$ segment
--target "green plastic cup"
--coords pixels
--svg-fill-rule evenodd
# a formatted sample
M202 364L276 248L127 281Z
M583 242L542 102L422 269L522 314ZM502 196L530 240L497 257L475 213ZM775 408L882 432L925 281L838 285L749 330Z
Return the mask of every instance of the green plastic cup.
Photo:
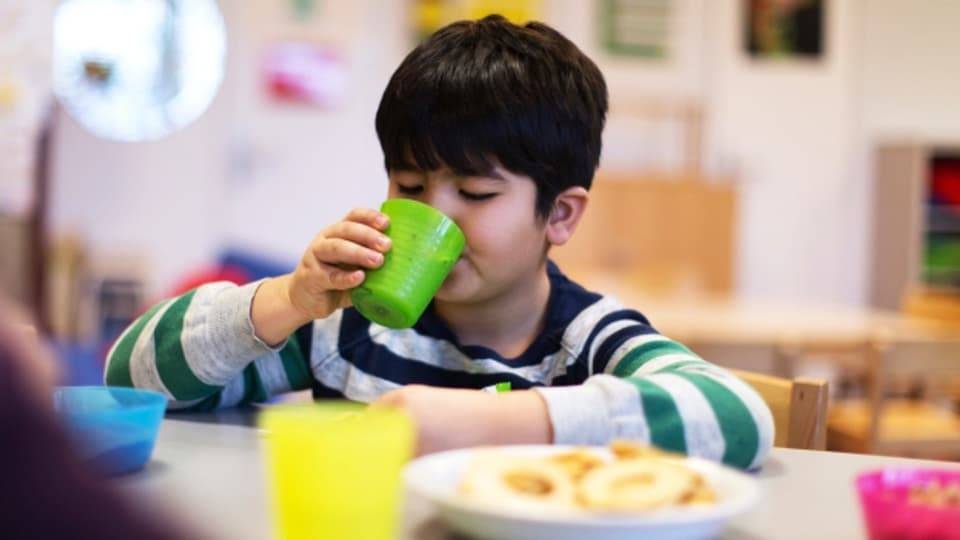
M374 270L367 270L364 282L351 291L351 299L354 306L363 316L373 322L389 328L410 328L418 320L458 259L465 244L464 235L454 221L431 206L409 199L396 198L385 201L380 210L391 219L385 234L391 239L392 247L385 255L382 266Z

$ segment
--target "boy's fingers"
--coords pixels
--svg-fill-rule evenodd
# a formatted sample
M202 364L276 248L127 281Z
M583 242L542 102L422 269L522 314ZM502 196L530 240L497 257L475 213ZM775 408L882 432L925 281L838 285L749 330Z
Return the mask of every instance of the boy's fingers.
M383 213L371 208L353 208L347 215L344 221L362 223L371 226L378 230L384 230L389 222L389 218Z
M385 252L389 250L390 244L390 239L381 232L367 225L348 221L343 221L332 226L329 230L329 237L339 238L351 241L379 252Z
M336 238L330 238L314 246L313 253L317 260L328 265L350 265L367 268L378 268L383 262L383 254L350 241Z
M364 272L361 270L349 270L326 264L326 273L329 284L329 288L339 290L352 288L358 286L364 280Z

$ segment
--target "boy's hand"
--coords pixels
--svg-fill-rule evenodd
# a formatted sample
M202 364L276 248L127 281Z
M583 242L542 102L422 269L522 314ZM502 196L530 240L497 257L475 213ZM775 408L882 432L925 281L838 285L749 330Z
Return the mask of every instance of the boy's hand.
M402 409L412 416L417 430L416 454L421 455L451 449L482 445L507 444L548 444L552 442L552 430L545 402L536 391L517 391L493 394L477 390L452 389L415 385L409 385L387 393L373 403L374 407L394 407Z
M390 239L382 232L388 225L388 217L375 209L359 208L353 210L341 221L325 228L313 239L293 272L266 282L256 292L251 310L251 316L257 336L266 342L272 344L281 342L300 326L312 320L327 317L336 310L350 305L349 291L364 281L364 269L375 269L383 264L383 256L390 248Z
M289 298L293 306L310 320L325 317L337 309L349 306L349 290L359 285L365 277L363 269L375 269L383 264L383 254L390 249L390 239L382 233L388 223L387 216L373 209L358 208L353 210L341 221L325 228L313 239L293 273L288 288Z

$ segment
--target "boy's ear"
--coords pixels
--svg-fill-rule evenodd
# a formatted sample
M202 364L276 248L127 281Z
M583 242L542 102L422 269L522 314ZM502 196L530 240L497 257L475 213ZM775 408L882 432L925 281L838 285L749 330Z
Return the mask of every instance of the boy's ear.
M547 219L546 228L546 238L549 244L557 246L565 244L572 236L587 206L589 197L588 192L584 187L575 186L566 189L556 197L553 208Z

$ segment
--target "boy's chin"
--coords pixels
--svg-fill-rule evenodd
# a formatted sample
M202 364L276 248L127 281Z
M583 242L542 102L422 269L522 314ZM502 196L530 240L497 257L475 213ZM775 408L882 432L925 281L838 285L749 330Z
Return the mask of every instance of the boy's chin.
M462 300L466 292L465 281L466 283L465 274L464 262L461 258L454 266L436 293L435 298L441 301L455 301Z
M445 282L439 289L434 297L437 300L443 302L462 302L469 299L469 295L465 291L459 290L463 287L457 287L455 283Z
M436 300L443 302L461 303L471 301L475 293L474 288L470 286L469 280L463 276L456 273L451 273L441 286L435 296Z

